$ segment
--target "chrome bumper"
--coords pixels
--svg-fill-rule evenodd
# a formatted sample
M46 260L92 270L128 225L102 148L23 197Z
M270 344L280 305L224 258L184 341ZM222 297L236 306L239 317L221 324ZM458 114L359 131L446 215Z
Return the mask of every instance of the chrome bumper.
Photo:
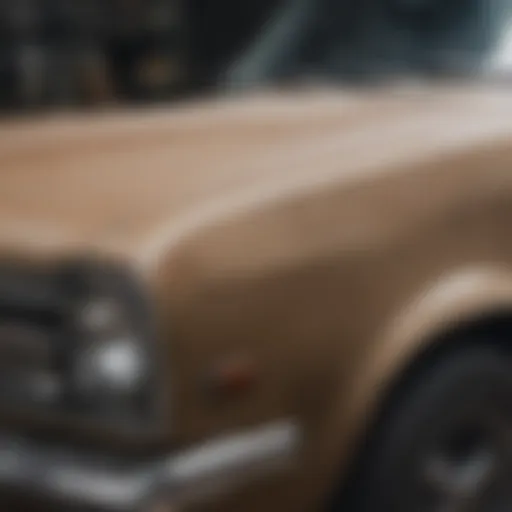
M250 479L283 469L283 465L290 462L300 446L300 432L293 422L281 422L210 441L185 451L155 460L135 463L129 463L116 458L96 456L57 448L43 447L29 441L4 437L0 439L0 489L13 490L68 507L105 512L150 512L152 504L162 501L171 506L173 511L199 500L211 499L217 493L228 492Z

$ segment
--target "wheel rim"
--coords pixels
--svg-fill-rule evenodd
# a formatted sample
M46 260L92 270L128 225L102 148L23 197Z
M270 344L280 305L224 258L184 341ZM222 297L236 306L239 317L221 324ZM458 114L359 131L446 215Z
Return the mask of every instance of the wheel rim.
M512 509L512 494L509 489L510 485L507 480L511 474L511 438L510 423L502 418L497 419L492 415L483 415L475 422L466 421L450 429L447 435L444 435L422 459L420 463L419 484L423 491L422 501L425 512L501 512Z

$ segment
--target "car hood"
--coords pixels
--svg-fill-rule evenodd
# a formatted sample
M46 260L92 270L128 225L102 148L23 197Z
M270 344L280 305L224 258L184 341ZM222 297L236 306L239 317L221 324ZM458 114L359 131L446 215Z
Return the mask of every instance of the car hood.
M512 125L512 94L503 88L451 86L442 88L407 87L349 92L326 90L272 93L221 100L208 100L171 108L85 115L66 115L45 119L4 122L0 129L0 250L52 254L70 250L97 250L137 258L158 246L159 237L186 233L202 223L212 221L221 210L226 212L258 200L265 190L268 195L308 181L322 179L327 170L331 179L348 180L365 172L357 163L363 159L374 170L379 161L392 153L412 157L420 151L428 152L437 147L510 136Z

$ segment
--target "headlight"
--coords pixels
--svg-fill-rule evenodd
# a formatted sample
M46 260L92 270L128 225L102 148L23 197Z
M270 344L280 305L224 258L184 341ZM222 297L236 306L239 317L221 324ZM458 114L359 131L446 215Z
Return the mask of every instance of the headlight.
M69 352L68 363L68 377L72 389L71 400L80 409L84 408L91 412L96 411L102 414L127 415L138 414L150 401L152 373L154 360L151 348L153 341L147 327L147 307L137 287L124 275L105 273L99 274L96 270L95 274L82 276L82 285L76 292L71 323L74 334L73 349Z
M149 371L146 351L144 349L144 340L139 339L130 323L129 312L125 311L121 305L109 300L92 302L85 305L79 318L81 330L84 334L86 345L81 353L77 355L75 363L76 380L83 392L88 393L96 392L117 395L124 395L134 393L143 385Z
M140 341L127 335L126 337L119 337L96 343L84 350L76 356L74 372L78 390L86 395L92 396L105 394L111 396L121 397L136 394L143 386L147 376L148 364L144 350L140 347Z

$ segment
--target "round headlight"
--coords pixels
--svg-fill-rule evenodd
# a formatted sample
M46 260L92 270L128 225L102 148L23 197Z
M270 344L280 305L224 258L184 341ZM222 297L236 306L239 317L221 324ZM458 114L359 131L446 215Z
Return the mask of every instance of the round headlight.
M76 356L75 367L75 379L80 391L88 393L105 393L109 395L131 395L138 392L144 384L147 373L147 363L146 356L138 340L133 337L128 336L104 340L100 340L93 343Z
M66 401L73 410L101 416L143 417L152 413L154 405L153 399L156 359L149 305L142 286L127 270L107 265L82 265L73 267L62 276L63 285L69 298L69 316L68 333L73 342L65 344L61 360L69 391L65 395Z
M108 300L101 300L88 303L82 309L79 320L82 328L92 334L100 334L118 326L123 319L122 311L114 301Z
M82 305L77 320L80 340L73 358L73 379L80 398L94 404L113 398L122 402L135 398L146 384L149 372L149 365L146 342L136 330L127 307L115 300L97 298Z

